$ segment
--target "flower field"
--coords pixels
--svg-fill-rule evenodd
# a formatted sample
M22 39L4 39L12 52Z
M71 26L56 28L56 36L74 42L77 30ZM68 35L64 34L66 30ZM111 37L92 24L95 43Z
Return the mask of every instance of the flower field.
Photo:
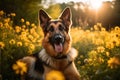
M92 30L88 30L76 29L72 29L71 34L72 32L73 46L79 51L79 55L76 61L76 64L78 68L81 75L82 79L87 80L118 80L120 79L119 74L120 76L120 28L117 26L109 31L106 31L105 28L102 27L102 24L98 23L97 24L93 26L94 27L90 29Z
M28 22L30 21L26 21L22 18L20 21L21 25L12 25L14 24L13 20L16 15L17 14L13 13L7 15L2 11L0 11L0 71L4 80L7 79L13 80L15 75L13 69L12 70L12 65L19 59L26 55L29 55L40 50L41 48L41 40L43 36L42 31L40 28L40 27L37 26L33 23ZM19 72L17 71L15 72L19 74ZM17 63L19 63L18 61Z
M79 53L77 58L75 62L76 62L76 65L81 75L81 78L84 80L120 80L120 76L119 78L120 72L120 27L118 26L115 27L108 31L99 23L95 24L90 30L84 30L80 28L73 28L71 29L72 41L72 45L77 49ZM42 48L41 43L43 36L43 34L41 28L33 23L31 23L28 21L24 20L24 18L20 19L20 25L14 25L14 21L13 20L16 15L17 14L13 13L6 15L5 12L1 11L0 12L0 76L1 74L3 80L20 80L19 76L23 74L26 70L27 69L22 67L26 66L23 63L17 62L16 61L24 56L29 55L40 50ZM16 69L20 69L17 67L21 67L23 70L23 72Z

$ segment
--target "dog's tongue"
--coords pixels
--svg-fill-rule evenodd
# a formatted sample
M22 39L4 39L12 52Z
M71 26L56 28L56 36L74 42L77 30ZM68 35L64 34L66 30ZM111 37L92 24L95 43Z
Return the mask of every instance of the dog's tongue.
M55 51L59 53L63 51L63 47L61 42L60 44L54 44L55 48Z

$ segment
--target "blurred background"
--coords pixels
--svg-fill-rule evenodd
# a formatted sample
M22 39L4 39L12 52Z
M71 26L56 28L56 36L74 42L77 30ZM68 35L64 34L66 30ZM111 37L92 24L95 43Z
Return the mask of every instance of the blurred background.
M12 12L16 13L17 17L15 19L15 24L17 24L19 23L19 19L24 17L25 19L35 23L37 24L38 15L38 11L41 9L45 9L52 17L56 18L58 17L60 13L64 8L69 6L71 9L73 18L73 26L75 27L80 26L86 28L90 28L88 27L92 26L98 22L102 23L104 27L105 26L108 29L112 27L117 25L118 27L120 24L120 6L120 1L118 0L0 0L0 9L5 11L7 14Z

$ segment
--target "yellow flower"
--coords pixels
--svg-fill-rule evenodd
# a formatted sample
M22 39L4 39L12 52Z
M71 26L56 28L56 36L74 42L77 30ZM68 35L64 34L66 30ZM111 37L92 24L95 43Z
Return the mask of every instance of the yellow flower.
M93 43L96 45L100 45L104 44L104 41L101 39L95 39Z
M84 63L88 63L90 61L87 59L88 58L84 59Z
M29 26L30 24L30 22L28 21L26 21L26 25Z
M8 42L11 44L15 44L15 40L13 39L12 39Z
M34 39L32 35L28 35L28 37L31 41L32 40Z
M3 27L3 23L1 21L0 23L0 27Z
M102 27L102 23L97 23L97 26Z
M99 30L97 25L94 25L94 30L98 31Z
M84 56L82 55L80 55L80 58L84 58Z
M7 19L4 19L5 24L6 23L10 22L10 18L5 18Z
M93 31L93 28L90 28L91 31Z
M106 42L106 48L110 49L114 48L114 44L111 42Z
M102 46L99 46L97 49L98 52L103 53L105 50L106 49Z
M29 41L26 36L25 34L21 34L19 37L20 39L25 41Z
M21 34L21 35L26 36L27 34L24 30Z
M33 51L34 49L35 51L35 46L32 44L30 44L29 47L29 49Z
M22 17L21 20L22 23L25 22L25 21Z
M2 50L5 46L4 42L0 42L0 47Z
M33 23L32 22L31 27L34 27L36 25Z
M13 17L17 15L15 13L11 13L11 17L12 15Z
M103 63L104 61L104 59L100 57L98 59L99 63Z
M110 53L108 52L106 52L106 56L109 57Z
M25 41L24 45L27 46L30 44L26 42Z
M33 34L33 35L36 39L40 37L39 36L36 32L34 33Z
M111 58L110 58L107 63L108 63L108 68L109 66L112 70L112 68L117 68L119 64L120 67L120 58L116 56L115 56Z
M105 28L101 28L101 31L106 31L106 29Z
M119 31L120 30L119 26L116 26L115 29L115 31Z
M21 30L21 27L17 26L16 25L15 30L18 34Z
M90 64L93 60L92 59L88 59L88 61Z
M4 23L4 27L7 28L9 28L9 24L8 23Z
M31 29L30 30L31 35L32 34L35 33L35 29L33 28Z
M89 53L89 55L92 59L96 59L97 53L97 51L93 50Z
M77 61L77 64L81 64L81 61Z
M54 71L49 71L51 72L47 73L46 78L45 80L65 80L65 78L63 74L64 73L62 73L59 71L52 70Z
M19 47L22 46L22 42L17 42L17 46Z
M119 46L120 44L119 39L117 38L113 38L112 42L115 46Z
M14 63L12 67L13 69L14 71L15 69L15 73L18 74L22 75L27 72L27 66L24 62L18 61L17 61L15 65Z
M26 25L22 25L22 28L26 28Z
M0 12L0 16L4 14L4 11L2 9Z
M86 33L90 33L90 30L86 30Z

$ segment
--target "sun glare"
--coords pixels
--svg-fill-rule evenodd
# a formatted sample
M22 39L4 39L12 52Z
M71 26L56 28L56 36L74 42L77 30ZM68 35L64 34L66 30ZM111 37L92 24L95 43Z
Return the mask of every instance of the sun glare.
M101 6L103 1L101 0L91 0L90 5L92 9L98 10Z

